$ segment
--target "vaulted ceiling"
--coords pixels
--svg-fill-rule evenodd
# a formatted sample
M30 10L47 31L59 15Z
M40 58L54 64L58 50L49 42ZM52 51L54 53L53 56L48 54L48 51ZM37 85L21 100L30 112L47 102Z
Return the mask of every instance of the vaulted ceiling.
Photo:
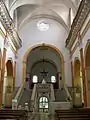
M22 29L20 28L27 23L29 21L33 19L42 18L48 18L53 19L59 22L61 23L59 24L62 24L65 29L69 32L70 28L70 25L72 21L75 16L76 12L78 8L78 6L80 2L80 0L10 0L10 5L9 9L11 16L15 18L16 16L15 23L17 20L18 25L18 29Z

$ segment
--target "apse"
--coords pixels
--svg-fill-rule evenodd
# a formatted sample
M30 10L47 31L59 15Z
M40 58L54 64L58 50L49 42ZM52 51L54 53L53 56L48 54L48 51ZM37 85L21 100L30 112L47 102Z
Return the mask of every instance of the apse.
M32 88L33 88L33 83L34 83L33 79L35 78L35 83L39 83L37 82L41 83L44 79L45 82L54 84L54 87L58 89L59 85L59 83L57 79L58 77L58 73L62 72L61 65L62 67L62 61L59 54L54 50L51 48L46 47L48 46L44 47L46 46L40 46L42 47L37 47L33 49L32 50L29 54L27 58L26 67L26 80L29 81L29 87Z

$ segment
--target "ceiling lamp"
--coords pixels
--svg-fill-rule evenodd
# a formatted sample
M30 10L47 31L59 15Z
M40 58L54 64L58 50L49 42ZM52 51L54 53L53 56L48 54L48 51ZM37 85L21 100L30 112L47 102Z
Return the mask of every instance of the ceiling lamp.
M37 22L37 28L41 31L47 31L49 28L49 23L48 25L47 21L43 20L41 20Z

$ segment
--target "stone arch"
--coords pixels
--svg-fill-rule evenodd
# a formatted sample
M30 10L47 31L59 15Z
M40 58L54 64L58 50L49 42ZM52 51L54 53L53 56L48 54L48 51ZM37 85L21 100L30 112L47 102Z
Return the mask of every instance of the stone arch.
M38 47L40 47L44 46L52 49L56 51L59 55L61 59L61 72L62 70L61 74L63 83L64 85L65 80L64 82L65 78L64 80L65 75L64 68L64 58L62 54L59 49L52 45L48 44L39 44L35 45L28 49L25 53L23 59L23 75L22 73L23 77L22 75L23 81L24 84L26 77L26 66L27 58L30 52L34 49Z
M85 76L87 88L88 93L87 91L87 99L88 97L87 102L89 107L90 105L90 42L87 42L84 53L85 63Z
M4 84L3 88L4 86L3 95L3 102L4 106L9 107L11 107L12 103L12 101L13 89L14 89L13 86L14 88L13 83L14 83L13 78L13 65L12 60L7 60L5 67L4 80Z
M58 72L56 65L53 61L46 59L45 58L45 62L47 62L51 64L55 67L56 71ZM42 58L41 60L37 61L32 65L31 70L37 63L42 62Z

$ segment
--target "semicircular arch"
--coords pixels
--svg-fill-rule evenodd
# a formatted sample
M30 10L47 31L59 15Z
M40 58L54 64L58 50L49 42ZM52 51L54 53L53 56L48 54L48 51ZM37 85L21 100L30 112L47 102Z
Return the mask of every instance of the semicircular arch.
M25 82L26 76L26 64L28 56L32 50L37 48L40 47L44 46L52 49L56 51L60 57L61 61L61 72L63 84L65 82L64 79L65 75L64 74L64 58L62 54L59 49L54 46L50 44L38 44L36 45L35 45L28 49L25 53L23 59L23 74L22 79L23 77L23 84Z

